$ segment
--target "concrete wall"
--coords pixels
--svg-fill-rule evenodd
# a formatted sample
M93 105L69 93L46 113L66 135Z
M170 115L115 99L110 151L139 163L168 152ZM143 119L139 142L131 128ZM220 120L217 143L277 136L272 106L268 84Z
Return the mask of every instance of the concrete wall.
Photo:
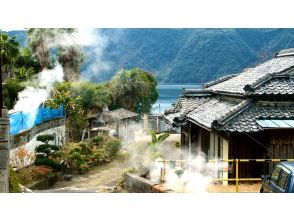
M124 176L124 186L127 191L133 193L163 193L172 192L172 190L166 188L162 185L152 182L151 181L144 178L138 176L138 175L130 173L126 173Z

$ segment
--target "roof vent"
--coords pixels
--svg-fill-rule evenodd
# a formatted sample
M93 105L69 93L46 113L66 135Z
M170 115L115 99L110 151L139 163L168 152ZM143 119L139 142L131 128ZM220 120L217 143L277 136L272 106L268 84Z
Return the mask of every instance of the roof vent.
M275 56L276 57L292 56L294 56L294 48L288 48L290 49L285 49L278 52Z

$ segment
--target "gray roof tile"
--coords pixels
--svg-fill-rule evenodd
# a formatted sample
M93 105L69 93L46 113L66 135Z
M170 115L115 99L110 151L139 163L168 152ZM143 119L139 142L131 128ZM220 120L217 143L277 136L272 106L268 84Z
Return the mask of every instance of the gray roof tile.
M275 77L277 78L273 78L267 81L261 85L254 89L254 91L249 94L260 95L293 95L294 93L294 78L288 77Z
M287 103L268 103L264 104L257 103L255 104L251 103L248 107L243 109L232 119L227 122L223 123L222 130L233 132L256 132L261 131L261 127L257 124L256 120L261 119L284 119L289 118L294 119L294 105Z
M214 84L211 86L207 86L206 89L207 90L215 92L223 92L230 93L245 94L244 86L249 85L253 85L257 82L263 78L273 74L275 73L279 73L288 69L294 66L294 56L283 56L285 57L280 57L272 59L262 64L257 66L258 67L248 69L241 73L236 76L230 78L227 80L219 82L221 83Z
M246 101L239 102L241 101L236 101L221 100L217 98L210 98L208 101L200 105L192 111L187 114L187 119L197 123L208 128L211 128L212 124L215 120L220 120L224 117L226 117L240 107Z

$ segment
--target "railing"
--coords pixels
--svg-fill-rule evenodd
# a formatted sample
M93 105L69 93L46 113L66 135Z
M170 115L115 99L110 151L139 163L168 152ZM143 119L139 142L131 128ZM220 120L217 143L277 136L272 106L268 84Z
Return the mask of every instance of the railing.
M294 162L294 159L230 159L226 160L210 160L207 162L214 163L222 163L224 162L229 163L233 163L235 166L235 178L218 178L213 180L217 182L232 181L230 182L234 181L235 183L235 191L238 192L239 192L239 182L246 181L261 181L261 178L239 178L239 163L256 162L284 162L282 161ZM162 162L163 164L163 168L161 169L160 176L160 181L163 182L165 181L166 165L166 163L173 162L177 163L178 162L182 164L185 163L189 162L189 160L161 160L157 162Z

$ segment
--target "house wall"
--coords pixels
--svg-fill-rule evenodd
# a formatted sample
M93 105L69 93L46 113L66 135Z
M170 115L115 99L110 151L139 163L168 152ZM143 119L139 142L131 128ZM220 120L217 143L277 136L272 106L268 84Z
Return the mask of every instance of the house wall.
M267 151L265 147L265 137L262 133L254 134L249 134L247 135L245 134L234 133L230 135L229 144L229 159L264 159ZM261 175L264 174L266 168L266 164L262 162L240 162L239 165L239 178L260 178ZM234 178L235 175L235 169L232 174Z

